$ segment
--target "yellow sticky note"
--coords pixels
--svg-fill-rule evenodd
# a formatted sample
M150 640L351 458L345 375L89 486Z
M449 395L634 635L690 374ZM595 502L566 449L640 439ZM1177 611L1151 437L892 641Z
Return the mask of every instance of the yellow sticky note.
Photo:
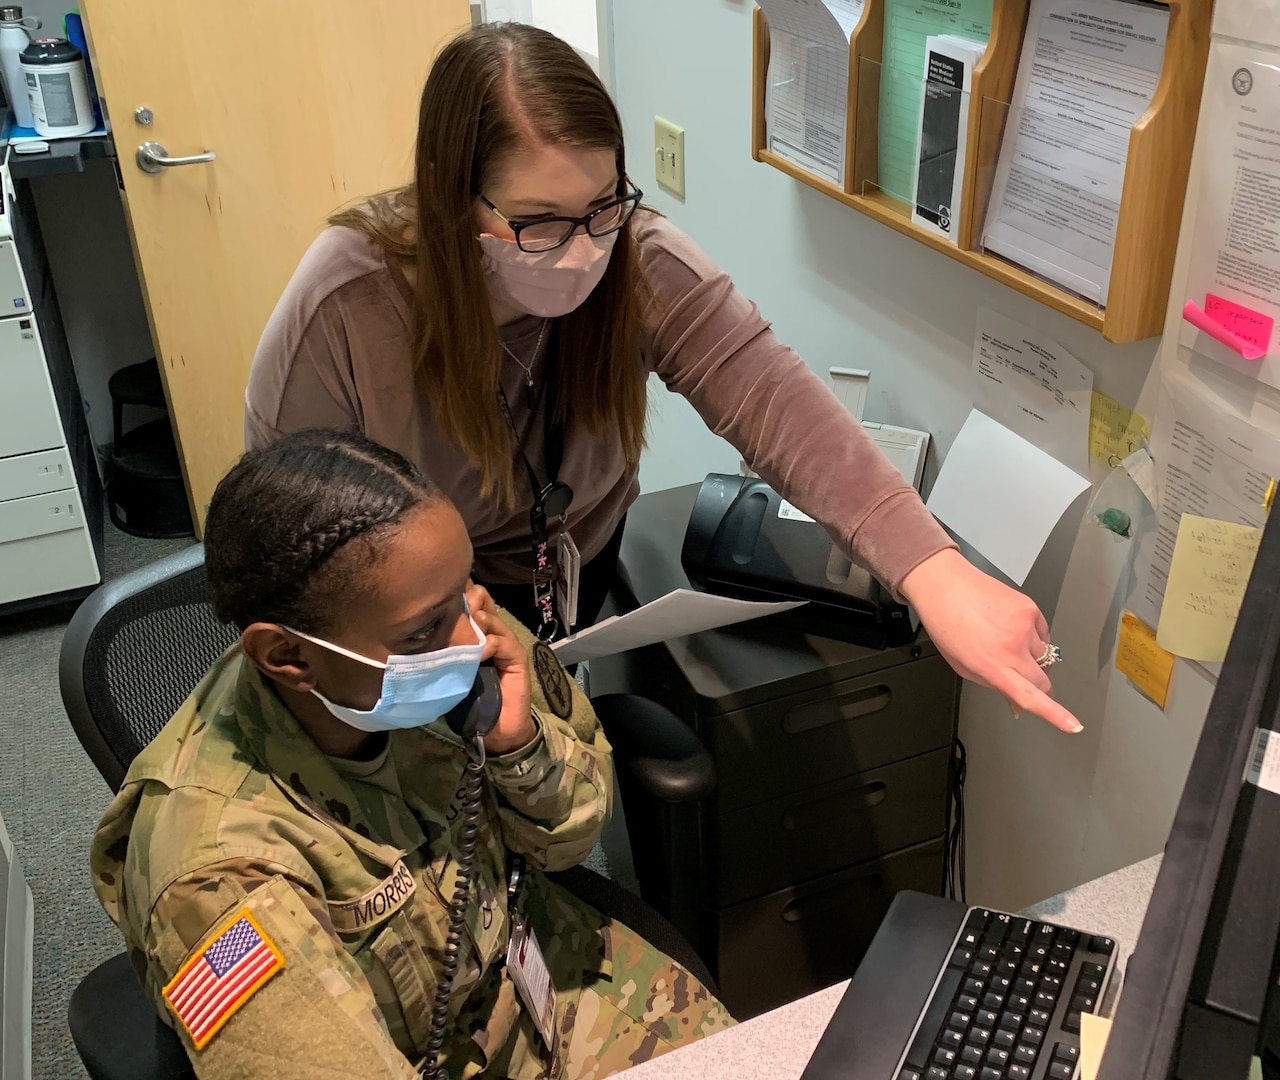
M1089 1013L1082 1013L1080 1017L1081 1024L1080 1039L1080 1080L1096 1080L1097 1074L1112 1026L1112 1021Z
M1182 515L1157 630L1158 644L1176 655L1199 661L1216 662L1224 659L1261 539L1261 529L1192 515Z
M1174 655L1158 645L1155 632L1134 614L1123 612L1114 666L1161 708L1165 709L1172 674L1176 659Z
M1092 457L1114 465L1137 450L1150 437L1150 424L1148 419L1095 389L1092 393L1090 419L1090 453Z

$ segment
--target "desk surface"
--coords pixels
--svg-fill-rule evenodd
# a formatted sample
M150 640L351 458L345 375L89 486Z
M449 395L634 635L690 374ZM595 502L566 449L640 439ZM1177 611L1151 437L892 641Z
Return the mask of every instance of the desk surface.
M752 1019L733 1029L621 1073L630 1080L798 1080L847 986L846 981ZM1135 946L1162 857L1156 856L1053 897L1025 910L1026 915L1112 936L1118 943L1117 973L1121 971Z

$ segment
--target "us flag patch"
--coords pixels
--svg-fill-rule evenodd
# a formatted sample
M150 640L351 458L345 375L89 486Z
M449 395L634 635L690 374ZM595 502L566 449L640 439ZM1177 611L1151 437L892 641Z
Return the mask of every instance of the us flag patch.
M202 1049L243 1003L285 965L283 956L258 925L246 907L222 926L205 948L190 959L163 990L165 1000L192 1040L196 1049Z

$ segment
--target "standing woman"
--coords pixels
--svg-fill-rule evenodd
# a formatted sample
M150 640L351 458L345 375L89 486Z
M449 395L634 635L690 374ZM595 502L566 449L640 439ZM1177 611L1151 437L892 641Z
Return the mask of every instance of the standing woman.
M506 608L545 638L565 629L552 581L558 552L575 546L582 560L575 626L593 623L614 576L626 510L637 496L649 373L688 399L711 429L734 445L756 472L825 527L843 550L914 606L936 646L961 675L1001 691L1015 710L1030 710L1069 732L1080 729L1075 717L1048 696L1048 627L1033 601L972 567L864 431L721 271L671 222L639 206L641 193L627 176L622 128L615 106L594 72L562 40L530 26L500 23L466 31L439 53L422 92L413 183L337 214L308 250L268 322L253 363L246 398L246 445L255 449L290 431L321 426L355 429L408 457L444 491L464 516L475 551L475 578Z

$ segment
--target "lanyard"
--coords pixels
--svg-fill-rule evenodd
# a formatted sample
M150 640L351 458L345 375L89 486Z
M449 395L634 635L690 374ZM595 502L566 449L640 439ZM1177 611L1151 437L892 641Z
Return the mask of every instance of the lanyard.
M555 608L555 577L549 551L548 517L564 519L572 501L573 493L571 487L556 480L563 458L563 431L560 424L553 422L555 371L550 359L554 346L554 340L549 350L544 382L547 389L544 396L544 441L548 483L542 486L521 442L505 393L499 385L497 392L498 403L516 442L517 451L525 469L531 492L530 527L534 560L533 584L540 621L538 636L541 641L552 641L559 635L561 627Z

